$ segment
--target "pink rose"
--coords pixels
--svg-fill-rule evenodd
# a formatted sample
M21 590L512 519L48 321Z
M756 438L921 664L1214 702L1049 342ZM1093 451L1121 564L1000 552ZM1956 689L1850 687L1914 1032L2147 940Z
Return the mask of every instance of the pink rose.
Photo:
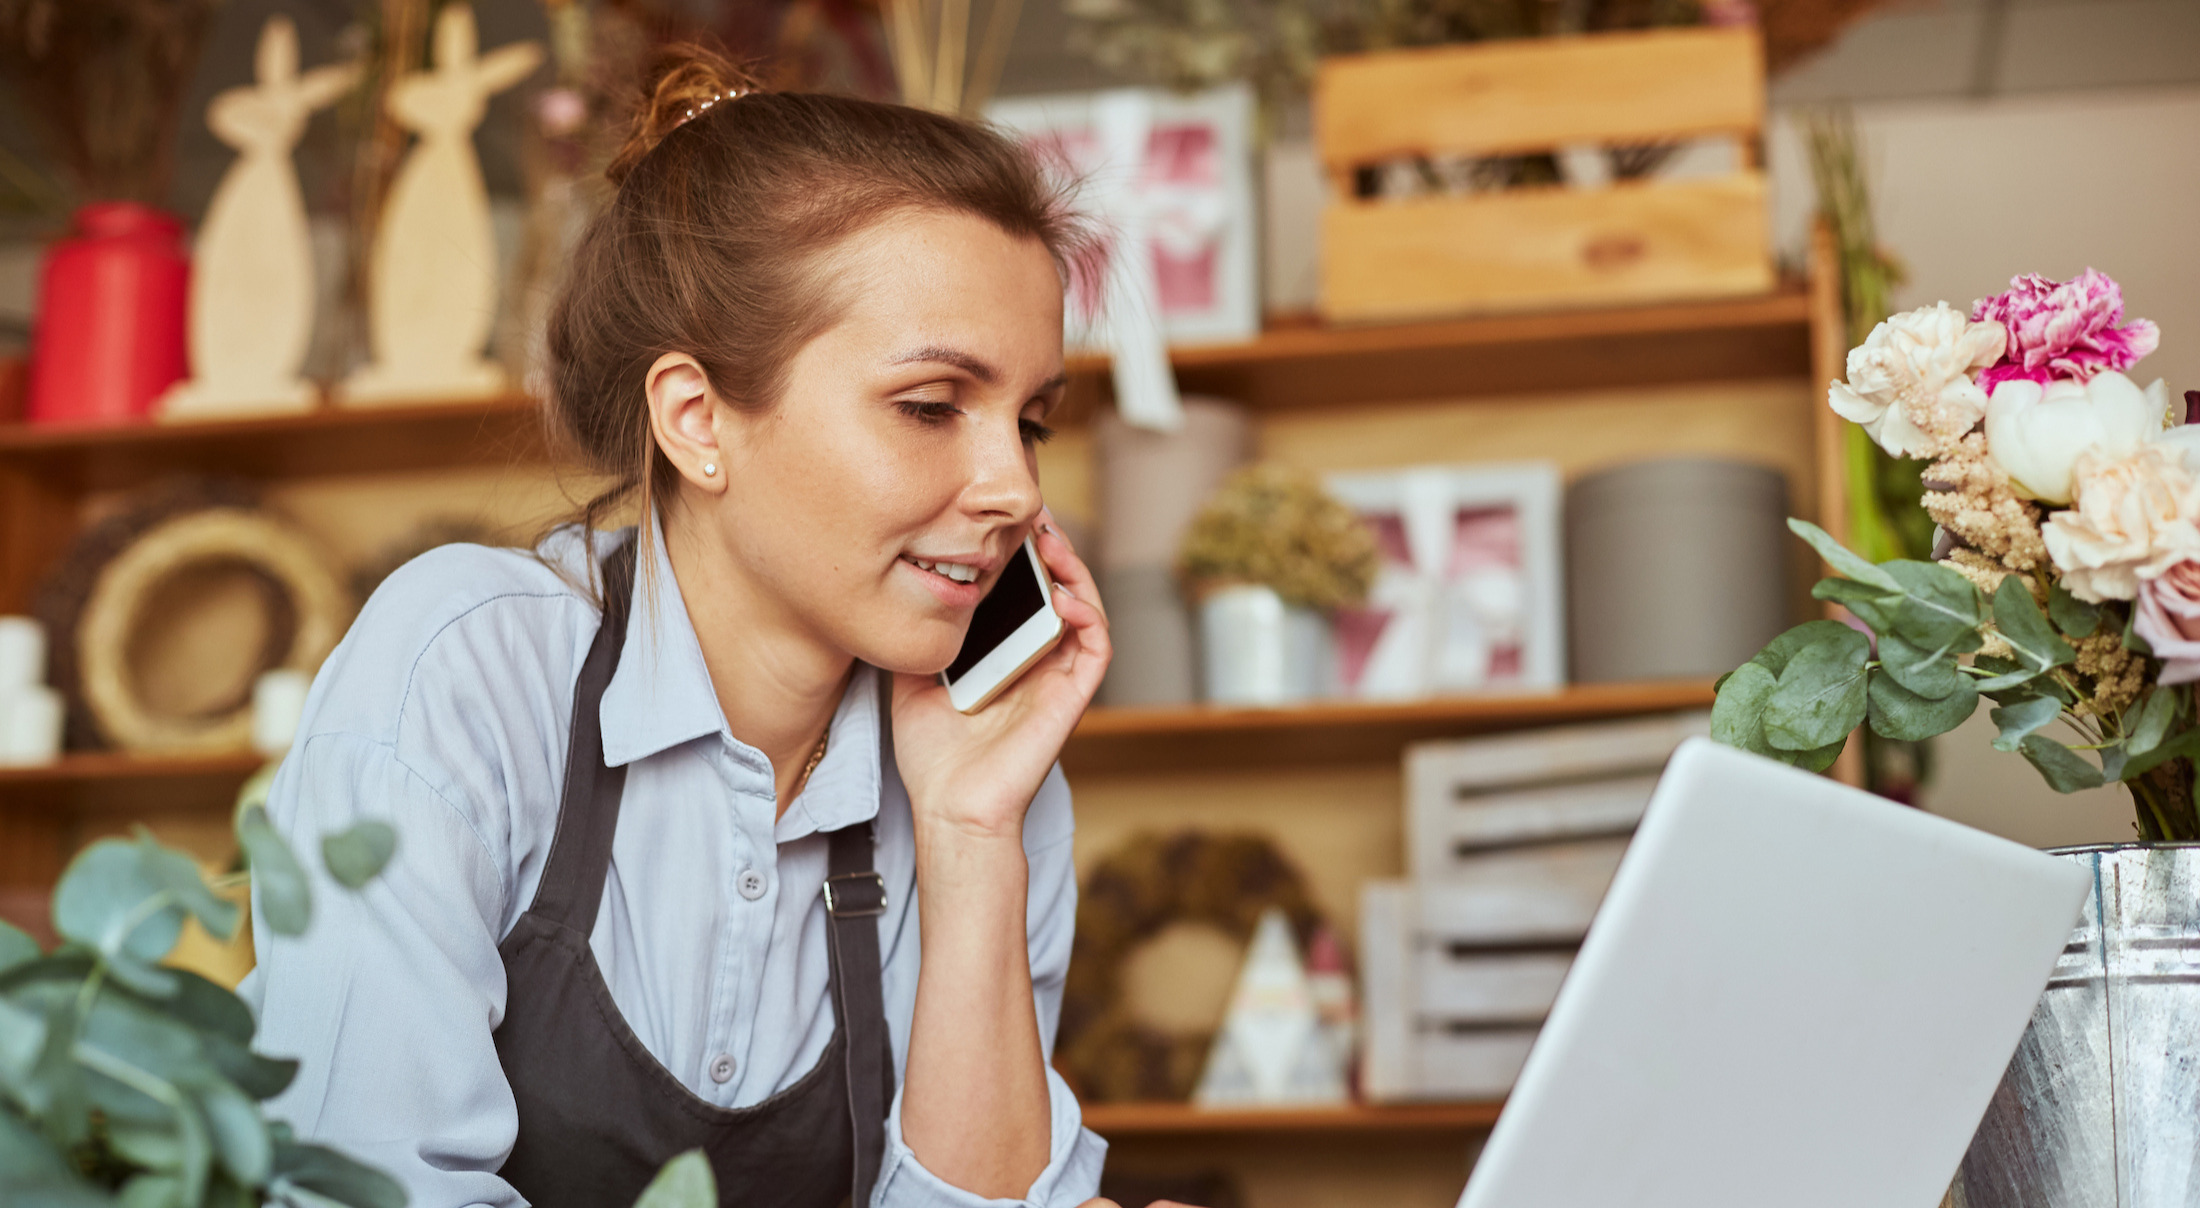
M2159 682L2168 685L2200 681L2200 562L2188 561L2178 563L2159 576L2140 583L2133 629L2150 644L2155 655L2165 662Z
M2122 326L2123 302L2119 285L2109 277L2090 268L2071 281L2056 283L2034 273L2013 278L2009 291L1974 303L1973 321L1999 320L2009 332L2004 359L1983 371L1978 384L1989 393L2002 381L2024 378L2044 385L2060 376L2085 381L2103 371L2124 371L2157 348L2159 329L2149 320L2135 320Z

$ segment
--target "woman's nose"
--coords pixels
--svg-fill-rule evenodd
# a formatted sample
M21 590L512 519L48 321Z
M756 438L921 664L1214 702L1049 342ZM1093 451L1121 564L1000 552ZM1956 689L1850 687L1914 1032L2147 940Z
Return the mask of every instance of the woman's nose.
M966 505L975 513L1005 519L1018 524L1031 522L1043 504L1029 451L1023 439L1020 421L1012 417L1001 432L1002 425L987 425L973 452L971 480L965 492Z

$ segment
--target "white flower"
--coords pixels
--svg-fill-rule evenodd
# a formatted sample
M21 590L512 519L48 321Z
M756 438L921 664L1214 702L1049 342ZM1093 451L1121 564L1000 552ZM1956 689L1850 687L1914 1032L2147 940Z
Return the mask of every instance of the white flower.
M2187 471L2175 450L2160 444L2145 443L2126 456L2113 459L2097 449L2080 456L2075 473L2076 500L2073 509L2054 513L2043 526L2042 536L2065 585L2078 598L2092 602L2134 598L2142 581L2154 578L2180 562L2200 556L2200 478Z
M2161 432L2166 407L2160 383L2143 392L2120 372L2102 372L2086 383L2060 379L2044 387L2023 378L2005 381L1996 386L1985 416L1988 456L2009 475L2018 494L2052 504L2069 504L2073 493L2073 471L2080 457L2091 451L2107 462L2128 457Z
M1843 417L1864 426L1875 441L1896 457L1924 457L1942 454L1974 426L1985 412L1988 400L1971 375L2000 359L2006 346L2006 331L1998 321L1970 322L1962 312L1940 303L1890 317L1876 326L1864 343L1848 353L1846 381L1832 384L1828 403Z

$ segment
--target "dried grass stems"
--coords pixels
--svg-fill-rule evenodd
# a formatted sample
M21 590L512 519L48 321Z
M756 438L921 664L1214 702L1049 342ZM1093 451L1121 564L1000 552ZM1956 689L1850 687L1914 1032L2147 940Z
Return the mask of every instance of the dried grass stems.
M0 62L25 104L42 124L55 156L85 200L127 200L165 206L175 167L175 140L182 97L190 84L216 0L0 0Z

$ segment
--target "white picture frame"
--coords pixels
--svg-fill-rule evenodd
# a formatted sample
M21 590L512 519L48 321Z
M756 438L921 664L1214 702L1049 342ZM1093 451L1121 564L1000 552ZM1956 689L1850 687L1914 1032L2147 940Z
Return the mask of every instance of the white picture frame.
M1386 562L1366 606L1337 615L1338 683L1347 697L1394 700L1477 693L1556 691L1566 683L1565 612L1561 515L1563 484L1559 468L1550 462L1411 466L1395 470L1330 474L1324 479L1330 492L1379 527ZM1486 532L1508 524L1517 555L1455 573L1479 526ZM1475 673L1478 644L1489 654Z
M992 102L986 118L1023 138L1075 185L1080 202L1107 232L1135 225L1154 252L1163 331L1170 345L1242 342L1261 333L1257 203L1253 180L1255 101L1251 89L1241 81L1186 95L1159 88L1023 96ZM1134 175L1106 162L1099 132L1103 112L1147 125L1149 156ZM1095 321L1093 288L1073 286L1067 337L1073 349L1100 349L1107 344Z

